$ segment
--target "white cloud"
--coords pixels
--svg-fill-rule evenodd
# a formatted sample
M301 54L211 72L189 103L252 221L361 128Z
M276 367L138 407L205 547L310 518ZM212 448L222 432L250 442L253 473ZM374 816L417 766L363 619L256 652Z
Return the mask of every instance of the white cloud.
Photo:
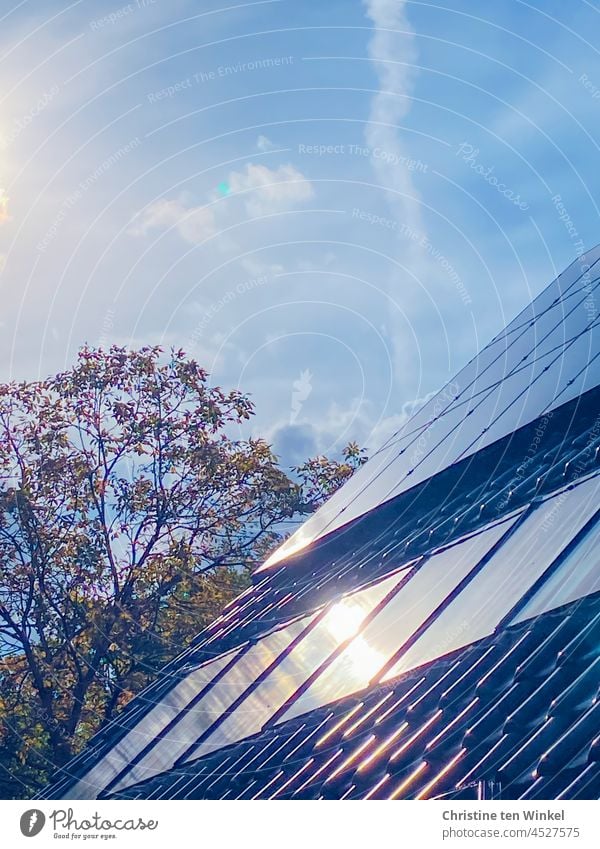
M227 203L210 206L190 204L185 196L171 199L161 199L150 204L135 217L129 231L133 235L144 236L153 231L164 231L174 228L184 240L192 244L199 244L220 231L224 231L234 223L236 212L235 193L241 193L241 202L248 217L258 217L284 211L304 202L313 196L314 190L309 180L291 164L282 165L276 169L271 169L266 166L248 163L243 171L231 171L227 183ZM215 191L209 200L214 201L219 195Z
M367 14L374 27L368 46L368 53L378 77L379 89L371 100L369 118L365 131L365 139L373 154L378 148L378 154L372 156L373 167L393 217L410 232L419 233L420 239L403 238L397 242L397 256L400 268L392 272L387 284L391 293L403 292L403 306L416 315L422 309L421 286L427 287L439 277L439 269L433 269L431 258L422 246L427 243L427 229L423 220L420 194L414 182L414 173L404 164L411 160L411 151L406 147L402 127L412 104L411 98L417 63L415 34L407 19L407 0L362 0ZM405 374L406 323L395 310L389 317L395 369L395 379L401 383Z
M417 59L414 32L406 17L406 0L364 0L367 15L372 21L375 29L368 46L368 53L375 66L381 88L371 101L369 120L366 130L366 140L371 149L380 148L387 156L372 159L381 184L395 190L389 196L389 204L398 220L421 233L425 233L420 210L419 195L413 183L410 170L398 164L408 156L399 133L397 126L410 110L414 71L412 67ZM420 249L414 244L407 247L415 253ZM407 246L403 246L403 255L406 256Z
M398 413L386 415L369 400L362 398L351 398L346 406L332 401L327 408L321 410L317 421L308 409L305 415L294 416L292 422L283 417L266 427L262 427L261 435L277 449L287 463L293 454L293 462L298 459L296 448L298 439L304 452L310 444L310 451L304 455L321 453L330 456L337 456L344 445L355 440L371 456L396 436L406 425L413 415L437 394L437 390L422 397L405 402Z
M345 407L333 402L321 418L318 430L322 429L324 435L335 434L336 447L349 440L355 440L371 454L378 450L399 432L416 412L428 402L437 392L437 390L422 397L405 402L398 413L387 415L375 409L373 402L365 399L355 398Z
M244 200L244 205L248 214L252 216L259 216L271 214L291 208L308 200L313 197L314 191L311 182L291 164L282 165L275 169L271 169L264 165L248 163L244 171L238 172L231 172L229 176L229 186L233 192L244 192L248 193Z
M318 256L315 258L302 259L298 261L297 266L298 270L304 272L315 271L319 271L330 268L335 263L337 258L335 253L332 251L326 251L322 256Z
M215 217L212 209L204 206L187 206L182 198L169 200L161 199L151 204L138 215L129 231L134 235L143 236L154 230L164 230L174 227L183 239L192 244L199 244L216 233Z
M276 149L276 145L265 135L259 135L257 142L257 147L259 151L264 152L270 151Z
M272 278L283 273L285 270L284 266L279 263L270 262L266 262L259 258L252 256L247 256L240 260L241 267L252 277L268 276Z
M366 446L371 454L384 446L388 441L392 439L402 430L413 415L424 406L433 397L440 391L436 389L422 397L408 401L403 404L399 413L391 415L381 418L373 428L367 439Z

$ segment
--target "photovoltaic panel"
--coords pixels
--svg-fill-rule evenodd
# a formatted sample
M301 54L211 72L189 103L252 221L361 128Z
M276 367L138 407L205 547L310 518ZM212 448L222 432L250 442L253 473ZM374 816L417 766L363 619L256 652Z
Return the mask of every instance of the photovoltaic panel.
M282 722L365 688L406 640L412 635L508 530L514 522L514 518L485 530L432 556L416 569L415 573L387 603L370 623L354 638L348 646L317 678L308 690L293 702L283 716Z
M513 619L511 624L522 622L576 600L600 591L600 522L596 521L595 525L566 557L557 569L542 585L529 601Z
M597 511L600 492L600 475L589 480L540 504L514 531L485 565L447 606L420 637L400 658L383 679L388 680L438 657L490 635L517 603L551 565L560 553ZM457 628L457 623L463 623L464 627Z
M341 644L348 640L353 644L365 620L377 606L400 582L405 573L401 572L380 581L367 588L348 595L329 607L326 612L294 647L290 652L285 655L270 673L197 749L186 758L187 762L258 732L288 700L313 672L335 652Z
M150 743L176 718L197 695L202 692L221 671L238 655L240 651L233 651L190 672L160 699L126 735L87 773L76 783L69 793L69 799L86 799L96 795L107 787L131 762Z
M582 256L552 283L442 390L432 398L339 490L269 558L261 569L266 569L384 502L421 483L457 461L470 455L592 388L600 385L600 325L597 305L600 301L600 251L600 246Z
M170 728L140 760L128 770L115 786L115 791L131 785L171 768L179 757L188 749L193 742L210 728L253 683L280 655L312 620L309 615L265 637L242 654L237 661L207 693L190 707L181 711Z

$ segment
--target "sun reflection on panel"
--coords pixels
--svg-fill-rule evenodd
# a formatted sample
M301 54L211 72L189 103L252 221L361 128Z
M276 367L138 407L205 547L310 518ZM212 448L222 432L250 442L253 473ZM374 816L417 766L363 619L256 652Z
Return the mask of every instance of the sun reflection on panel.
M345 678L349 677L361 680L370 678L385 664L386 656L372 646L360 631L370 610L362 604L358 603L358 596L351 596L341 600L332 606L325 618L327 629L338 644L350 639L349 643L342 653L341 657L346 673Z
M370 679L382 668L387 658L384 654L372 647L366 639L362 635L356 637L347 648L344 653L345 666L351 667L353 672L358 674L359 679Z
M334 605L328 612L326 618L327 629L338 643L354 637L358 632L368 612L358 604L357 605L351 597L342 600Z

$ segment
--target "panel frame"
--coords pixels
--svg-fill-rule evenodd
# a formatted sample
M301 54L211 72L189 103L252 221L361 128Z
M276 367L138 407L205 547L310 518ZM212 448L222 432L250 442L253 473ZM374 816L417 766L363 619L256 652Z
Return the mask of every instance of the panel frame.
M313 612L307 611L306 613L300 614L269 630L253 641L249 640L237 647L214 657L195 668L209 665L224 655L232 653L232 658L209 683L206 687L201 690L170 722L165 725L152 741L150 741L104 789L101 794L106 794L124 778L132 768L136 766L177 724L183 715L209 694L220 681L248 652L256 642L285 629L304 618L313 617L304 630L293 640L291 646L311 628L317 618ZM112 746L104 753L103 757L109 756ZM284 655L285 651L277 657L275 662ZM86 779L84 774L81 779ZM156 776L150 776L149 780ZM133 730L134 726L127 731Z
M553 574L557 572L571 553L595 526L600 523L600 506L584 526L580 529L567 545L556 557L548 567L500 621L494 633L510 626L513 620L526 606L533 597ZM594 473L579 480L570 487L556 492L556 496L562 492L569 491L595 477L600 477L600 473ZM545 503L548 499L544 499L540 504ZM518 625L527 620L522 620Z
M220 715L176 760L173 768L181 767L195 760L193 755L214 732L260 685L302 641L308 637L317 624L323 620L334 606L342 600L367 591L372 587L405 571L413 571L407 567L414 561L410 561L354 590L331 600L318 609L307 626L287 647L236 699L225 712ZM341 641L336 648L318 668L318 673L342 650L359 634L362 630L408 579L407 575L404 580L400 580L372 609L362 621L357 633ZM292 698L296 697L295 691L282 707L278 710L261 726L260 733L272 726L274 717L278 715ZM310 681L316 674L314 671L309 676ZM245 739L249 739L255 734L249 734ZM224 746L215 751L228 748ZM201 759L204 755L199 755L197 759Z
M571 492L596 477L600 478L600 473L597 472L586 476L566 486L559 487L550 494L533 498L519 513L517 520L513 522L508 530L455 589L412 636L399 650L377 677L373 678L369 685L371 687L379 684L388 683L394 678L386 678L387 674L420 637L433 625L438 618L475 577L486 568L487 564L514 534L518 533L523 524L527 522L531 516L546 504L566 493ZM532 589L547 578L558 560L562 561L562 555L571 550L572 543L576 544L600 516L599 507L561 552L554 557L548 567L515 604L498 622L490 634L496 634L510 625L510 620L521 607L521 603ZM397 673L399 678L412 669ZM454 649L446 653L451 656Z
M507 530L490 548L486 554L475 563L473 568L493 553L499 545L503 543L508 534L519 522L526 508L521 508L485 525L466 535L443 546L437 546L406 564L404 568L411 566L406 575L369 615L365 619L356 635L339 646L290 696L264 727L265 729L277 725L295 702L347 648L355 637L360 636L363 631L387 604L391 603L393 599L413 577L418 572L425 568L430 560L447 551L458 547L488 530L503 524L507 524ZM401 648L405 646L418 635L424 623L428 623L430 619L449 603L465 580L463 578L436 608L413 633ZM398 650L396 650L364 687L355 692L360 693L380 683L382 677L397 657ZM465 578L469 579L474 569L471 569ZM333 704L340 699L336 699L323 705Z
M413 633L396 651L368 684L369 688L385 683L392 679L386 679L386 675L395 665L402 656L428 629L472 580L476 575L480 573L509 537L513 535L533 511L533 502L528 505L495 522L481 528L478 533L499 524L508 523L506 531L474 565L467 575L463 578L438 606L421 624Z

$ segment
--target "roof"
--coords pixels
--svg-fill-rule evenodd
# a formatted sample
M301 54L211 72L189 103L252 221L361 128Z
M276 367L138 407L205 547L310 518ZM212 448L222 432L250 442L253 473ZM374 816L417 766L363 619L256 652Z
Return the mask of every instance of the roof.
M598 721L600 590L598 496L600 489L600 332L595 299L600 248L581 256L392 439L255 574L253 584L65 769L42 796L50 798L132 797L141 798L390 798L469 797L536 798L597 798L600 792Z
M149 781L121 791L119 798L306 798L472 798L501 796L508 799L597 798L600 787L600 747L598 739L599 708L597 700L600 644L600 597L593 597L502 632L403 676L400 680L309 714Z

